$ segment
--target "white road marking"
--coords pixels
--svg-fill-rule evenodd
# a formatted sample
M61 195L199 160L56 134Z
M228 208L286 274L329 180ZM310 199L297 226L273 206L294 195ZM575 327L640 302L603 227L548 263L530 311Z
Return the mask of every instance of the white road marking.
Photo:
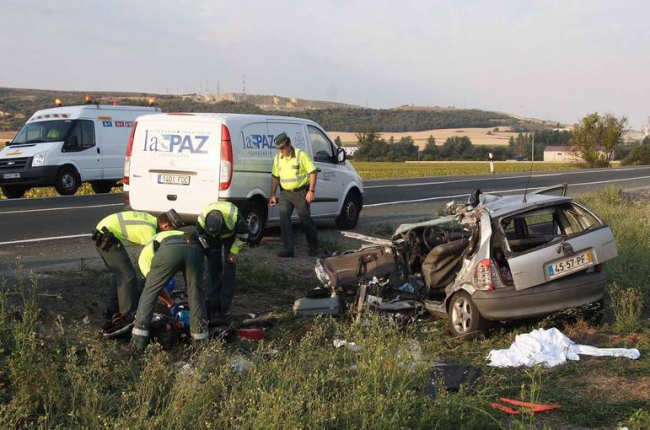
M70 235L54 237L37 238L31 239L16 240L14 241L0 242L0 245L14 245L18 244L38 242L45 241L50 241L67 239L85 237L90 237L90 234L78 234L74 235Z
M407 200L369 204L364 205L364 208L394 205L398 204L415 203L419 203L431 201L450 199L468 196L469 192L464 194L441 196L428 198L409 200ZM628 178L600 181L586 182L573 184L569 184L570 187L577 186L592 185L636 180L650 178L650 176L644 176L640 177ZM494 194L516 192L521 191L525 191L525 187L524 188L516 189L492 191L486 191L486 193ZM535 188L529 188L529 191L545 188L547 187L537 187Z
M478 178L443 181L414 183L400 184L372 185L364 186L364 189L399 187L405 187L422 186L448 184L471 182L484 180L485 181L490 181L516 179L526 179L530 176L526 174L527 175L496 177ZM535 178L561 176L593 173L596 172L604 172L604 169L598 169L594 170L586 170L555 173L546 173L534 174L530 177ZM632 168L628 168L614 169L610 172L620 172L638 170L646 170L650 167L636 167ZM413 180L418 178L409 178Z
M0 215L11 214L31 213L38 212L54 211L65 210L88 209L105 207L118 206L124 206L124 203L117 203L115 204L105 204L101 205L81 206L70 207L54 208L47 208L26 210L6 211L0 211Z

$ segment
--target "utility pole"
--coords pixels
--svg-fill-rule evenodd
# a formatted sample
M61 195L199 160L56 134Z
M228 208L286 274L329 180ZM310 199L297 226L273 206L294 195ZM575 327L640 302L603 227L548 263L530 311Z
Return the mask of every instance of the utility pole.
M532 137L531 160L532 161L534 162L534 154L535 136L533 131Z

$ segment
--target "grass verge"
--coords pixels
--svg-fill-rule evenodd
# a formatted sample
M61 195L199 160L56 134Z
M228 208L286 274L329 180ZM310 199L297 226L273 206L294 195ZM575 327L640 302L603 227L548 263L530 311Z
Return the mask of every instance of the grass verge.
M646 314L637 315L635 324L622 334L614 330L617 319L611 314L604 325L595 329L582 322L559 327L577 342L606 347L637 347L643 352L640 360L586 358L551 369L495 369L485 366L485 358L490 349L507 347L518 333L527 332L547 320L505 328L484 339L462 342L445 334L445 321L427 320L401 328L371 315L364 324L351 324L345 319L283 317L267 341L257 343L238 341L232 344L213 342L199 349L178 347L167 353L152 345L143 357L131 357L121 342L101 340L89 326L64 324L59 320L45 321L37 304L37 284L29 277L17 276L16 281L2 283L0 290L0 428L346 428L528 429L537 428L612 428L621 424L633 428L648 428L650 404L650 330ZM650 253L650 233L642 220L650 205L613 189L580 197L612 226L619 248L619 257L606 265L608 280L620 288L633 288L646 297L650 291L646 283ZM313 281L295 273L285 273L270 260L265 266L241 267L241 294L263 293L276 296L291 284ZM481 368L483 373L477 383L454 394L443 390L439 381L435 397L427 394L433 364L470 364ZM511 418L489 407L499 397L562 405L562 410L536 415L525 414ZM336 338L360 344L360 352L332 346Z

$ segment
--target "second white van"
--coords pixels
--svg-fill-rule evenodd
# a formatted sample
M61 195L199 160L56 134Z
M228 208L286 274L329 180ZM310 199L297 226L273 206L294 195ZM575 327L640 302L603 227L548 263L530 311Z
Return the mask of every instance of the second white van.
M289 136L293 146L307 152L318 168L316 199L311 208L312 218L333 218L341 229L350 229L356 226L363 203L364 194L362 180L348 160L344 150L333 143L322 128L314 122L300 118L253 115L194 113L155 114L138 118L129 140L123 178L125 203L133 209L157 214L173 208L188 221L193 221L207 203L218 201L230 201L239 207L249 227L251 243L260 243L266 224L279 224L279 207L268 207L273 159L277 152L273 143L274 137L284 131Z
M88 104L85 105L58 107L40 110L33 114L11 142L7 142L5 147L0 152L0 186L6 198L21 198L31 187L54 186L60 195L74 195L82 182L90 182L95 193L107 193L122 177L126 148L130 131L137 117L151 113L159 113L160 109L152 107L122 106Z

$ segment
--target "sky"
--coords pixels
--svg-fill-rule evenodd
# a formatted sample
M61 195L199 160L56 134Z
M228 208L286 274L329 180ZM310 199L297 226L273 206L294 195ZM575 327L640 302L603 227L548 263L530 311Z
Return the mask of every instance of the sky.
M406 104L495 110L570 124L594 111L628 117L631 128L640 129L650 116L650 2L643 0L491 0L370 0L243 0L238 2L217 0L174 1L170 0L50 1L0 0L0 87L93 91L123 91L171 93L217 92L217 82L221 93L240 91L244 74L248 94L268 94L347 103L374 108L388 108Z

